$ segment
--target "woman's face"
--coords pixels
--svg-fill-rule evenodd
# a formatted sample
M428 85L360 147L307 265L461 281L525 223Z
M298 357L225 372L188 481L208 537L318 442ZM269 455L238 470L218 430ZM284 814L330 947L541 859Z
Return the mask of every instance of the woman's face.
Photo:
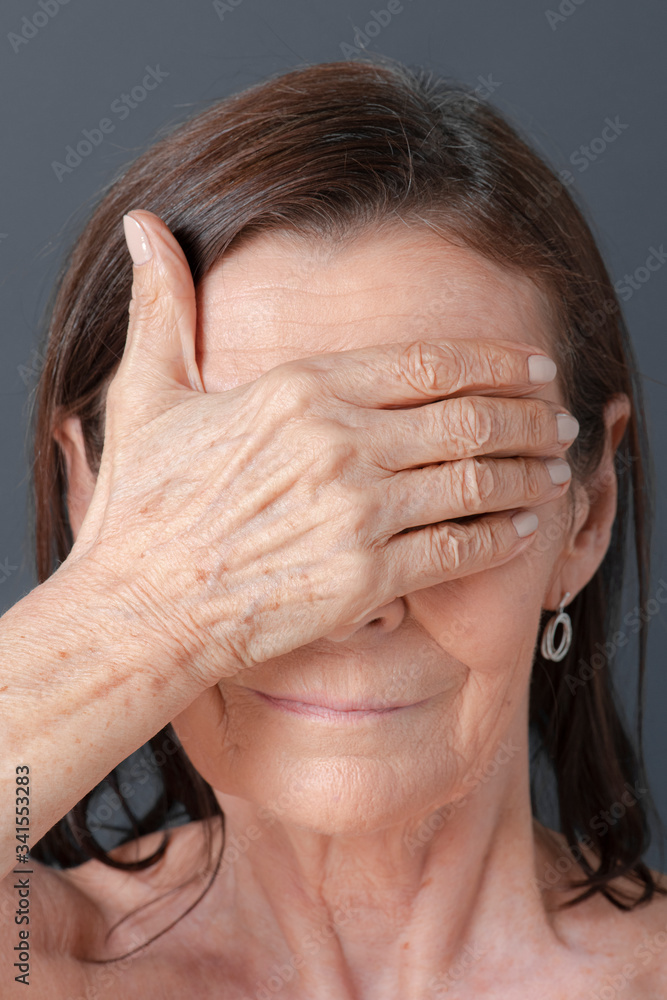
M495 758L504 743L505 758L519 757L510 747L525 749L528 682L542 607L557 607L565 588L559 572L568 555L569 497L534 507L540 519L539 534L527 551L501 566L411 593L383 607L343 638L329 636L242 672L206 692L173 722L194 765L225 799L233 795L280 812L281 818L322 833L367 832L449 802L469 789L469 774ZM421 338L499 338L537 346L552 356L545 300L530 280L508 274L471 252L447 243L430 230L398 227L361 238L338 252L323 244L305 247L276 234L262 235L226 256L198 288L198 354L205 389L218 392L252 380L282 362L311 355ZM306 700L321 693L339 701L379 697L386 704L424 702L408 709L337 724L283 711L254 692ZM562 401L557 380L533 393L544 400ZM568 576L567 587L574 595L588 580Z

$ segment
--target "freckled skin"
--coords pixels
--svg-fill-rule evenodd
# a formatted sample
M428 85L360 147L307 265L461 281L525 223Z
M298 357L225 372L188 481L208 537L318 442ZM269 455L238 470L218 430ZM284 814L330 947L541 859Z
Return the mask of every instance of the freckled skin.
M329 636L235 675L204 692L173 723L195 767L211 782L226 818L227 866L194 912L153 947L156 976L182 968L190 951L220 961L242 994L253 995L279 967L301 954L306 958L283 992L284 997L386 998L431 996L434 977L444 980L463 954L475 955L451 990L458 997L568 997L603 982L655 922L667 924L665 909L626 916L598 898L560 916L550 911L559 891L536 892L534 881L564 848L547 840L532 822L528 781L527 697L541 608L555 609L566 590L574 596L586 585L603 559L615 502L614 481L590 503L575 485L576 510L572 532L545 530L568 509L568 496L531 507L540 517L538 556L529 549L503 565L397 598L340 640ZM377 344L437 337L514 339L552 355L547 305L535 285L426 230L397 226L358 239L338 250L267 233L229 254L208 274L198 289L197 359L207 392L225 391L291 359ZM317 687L340 699L390 692L396 700L426 704L358 725L324 725L280 712L254 695L253 688L298 699ZM198 823L176 830L160 876L143 873L133 898L125 876L122 913L153 884L170 885L169 871L186 870L197 840ZM65 876L69 884L112 901L121 881L118 872L103 873L93 892L85 866ZM141 925L144 935L155 933L187 905L182 896ZM607 412L609 458L624 429L627 413L621 404ZM532 394L554 404L562 400L558 378ZM122 930L112 953L123 951Z

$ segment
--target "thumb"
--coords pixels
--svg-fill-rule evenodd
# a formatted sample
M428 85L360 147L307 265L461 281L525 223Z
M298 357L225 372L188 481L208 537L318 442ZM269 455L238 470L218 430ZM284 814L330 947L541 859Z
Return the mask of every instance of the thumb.
M134 398L144 387L151 391L167 388L182 387L205 392L196 359L195 349L196 327L196 301L194 283L185 254L167 226L157 215L146 210L134 210L122 217L126 241L133 263L133 280L126 345L115 379L132 384Z

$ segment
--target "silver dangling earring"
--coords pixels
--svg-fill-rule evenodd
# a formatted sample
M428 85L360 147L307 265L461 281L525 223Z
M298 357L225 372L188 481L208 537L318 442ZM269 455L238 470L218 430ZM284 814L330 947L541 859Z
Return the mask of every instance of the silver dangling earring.
M557 662L563 659L570 648L572 637L572 623L569 615L563 608L571 594L567 591L560 603L558 613L551 618L547 624L544 631L541 644L541 653L544 658ZM559 647L555 648L554 643L555 633L560 622L563 626L563 631Z

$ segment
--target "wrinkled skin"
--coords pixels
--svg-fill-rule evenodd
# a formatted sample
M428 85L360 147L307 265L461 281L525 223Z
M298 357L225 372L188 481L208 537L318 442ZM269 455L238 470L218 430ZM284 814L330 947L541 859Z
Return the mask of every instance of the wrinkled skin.
M176 505L152 506L146 546L163 531L182 545L168 578L166 561L143 579L142 598L156 616L160 589L166 596L163 626L183 645L202 680L202 692L173 722L192 762L213 787L226 817L227 853L223 871L203 900L145 959L156 976L178 975L193 948L216 968L194 967L202 996L224 977L233 996L254 996L280 968L282 997L380 998L437 996L436 983L456 997L582 997L617 972L646 934L667 923L663 903L626 916L598 897L560 916L551 911L558 887L541 893L535 883L565 849L532 822L528 784L527 693L540 612L578 594L598 569L608 546L617 500L612 458L630 413L627 397L616 397L606 408L607 447L594 482L552 487L541 459L566 455L568 442L558 443L555 414L564 411L559 380L508 394L493 418L494 390L471 391L476 404L414 410L408 432L397 421L380 424L371 386L365 388L368 409L317 402L307 373L308 393L263 392L264 410L242 393L272 367L305 357L439 337L460 345L472 366L485 367L475 342L481 337L550 351L547 305L533 284L439 238L432 231L398 227L361 238L340 251L266 234L228 255L207 275L197 293L196 362L207 394L240 390L227 410L235 449L202 422L164 443L183 477L194 476L205 501L212 465L198 475L192 453L214 441L223 457L248 456L242 436L248 420L282 437L225 481L228 503L218 511L224 526L211 556L196 547L188 561ZM488 530L469 549L477 562L439 565L440 583L431 581L416 531L403 534L405 561L345 562L350 522L370 547L369 517L377 537L454 516L513 508L535 510L540 526L531 543L499 558ZM69 419L59 434L68 459L71 514L80 554L107 532L98 554L103 563L120 539L119 526L129 520L130 561L139 559L139 519L108 491L87 521L95 484L84 462L78 421ZM288 698L375 699L380 706L411 703L397 712L335 722L284 711L255 692ZM263 561L279 537L294 565L314 550L324 581L343 573L339 598L313 605L292 578L277 584L279 561ZM231 612L254 609L246 629L216 631L211 606L201 607L222 560L240 582L224 606ZM144 897L144 887L120 898L117 872L92 873L89 865L68 874L69 883L121 914ZM199 824L177 830L162 875L131 876L134 886L173 886L175 873L192 870ZM146 394L156 384L138 339L132 368L126 364L124 391L112 394L113 434L130 425L128 377ZM429 481L391 493L392 471L490 453L499 461L462 471L443 465ZM109 952L118 955L183 911L185 896L112 937ZM312 496L319 479L351 487L323 493L316 528L298 492ZM659 962L651 960L634 983L636 996L653 995ZM280 478L272 465L293 441L298 474ZM274 516L265 522L248 512L252 484ZM164 301L134 312L134 323L156 326ZM303 430L309 418L337 448L323 448ZM387 577L412 581L409 591L387 600ZM211 618L207 644L197 634L197 609ZM346 368L339 368L336 396L345 399ZM211 530L202 501L198 540ZM369 502L371 468L378 483L377 502ZM140 448L128 433L127 454Z

